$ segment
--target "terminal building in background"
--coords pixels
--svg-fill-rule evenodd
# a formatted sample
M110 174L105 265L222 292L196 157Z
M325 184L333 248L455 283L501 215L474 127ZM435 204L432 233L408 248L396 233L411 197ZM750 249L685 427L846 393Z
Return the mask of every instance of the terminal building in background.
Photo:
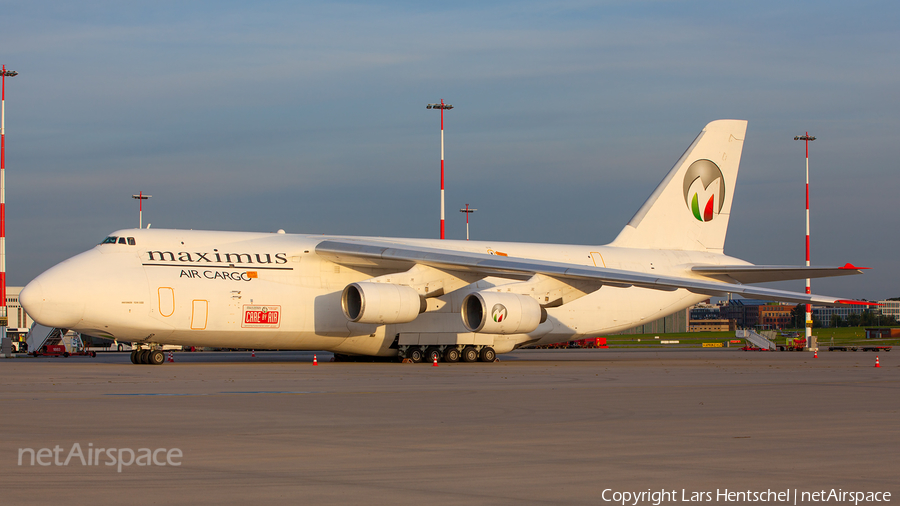
M881 312L882 315L892 317L900 323L900 301L894 300L883 300L877 302L881 305L876 308Z
M737 328L748 328L766 330L775 330L793 327L791 315L796 305L767 301L744 299L733 299L721 307L721 318L732 321Z
M900 301L890 300L875 301L880 305L869 308L856 306L846 307L821 307L813 306L813 318L823 327L830 327L835 316L839 317L843 323L841 324L846 325L851 316L859 316L866 312L873 312L891 318L896 321L900 322Z
M716 304L702 303L690 308L690 331L728 331L740 328L749 328L763 330L778 330L797 327L792 314L797 305L776 302L745 299L734 299ZM900 322L900 301L877 300L879 306L869 308L860 306L840 307L829 307L813 306L812 311L816 326L830 327L835 320L835 316L839 317L842 325L846 325L851 316L860 316L867 312L883 315Z
M11 286L7 288L7 312L8 316L7 331L7 336L11 339L13 343L24 342L27 333L34 321L26 314L24 309L19 303L19 294L24 287L13 287Z
M814 319L821 327L831 327L834 316L837 316L846 324L851 315L859 316L869 309L860 306L842 307L825 307L813 306L812 313Z

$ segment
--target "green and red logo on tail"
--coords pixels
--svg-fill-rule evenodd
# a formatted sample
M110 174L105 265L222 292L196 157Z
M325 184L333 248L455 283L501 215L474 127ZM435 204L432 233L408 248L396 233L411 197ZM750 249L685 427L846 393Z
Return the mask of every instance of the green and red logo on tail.
M715 163L706 159L701 159L692 163L686 172L683 185L685 202L693 215L698 221L708 222L721 212L725 197L725 185L723 173Z

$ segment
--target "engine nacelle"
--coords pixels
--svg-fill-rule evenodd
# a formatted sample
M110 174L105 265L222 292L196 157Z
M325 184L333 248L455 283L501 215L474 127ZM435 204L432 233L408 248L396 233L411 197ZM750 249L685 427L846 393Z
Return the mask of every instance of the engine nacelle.
M513 293L503 292L480 291L468 295L463 299L461 314L464 324L469 331L493 334L511 334L532 332L547 318L546 312L534 298Z
M346 317L353 322L373 324L386 324L405 323L413 320L428 307L425 298L420 296L416 290L410 287L387 283L359 282L346 286L341 297L342 310Z

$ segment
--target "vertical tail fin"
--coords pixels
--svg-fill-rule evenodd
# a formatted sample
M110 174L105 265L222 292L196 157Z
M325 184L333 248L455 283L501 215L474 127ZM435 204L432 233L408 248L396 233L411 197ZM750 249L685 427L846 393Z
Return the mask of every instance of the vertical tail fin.
M723 249L747 124L746 120L718 120L710 123L705 127L611 245L619 247L705 251L721 253Z

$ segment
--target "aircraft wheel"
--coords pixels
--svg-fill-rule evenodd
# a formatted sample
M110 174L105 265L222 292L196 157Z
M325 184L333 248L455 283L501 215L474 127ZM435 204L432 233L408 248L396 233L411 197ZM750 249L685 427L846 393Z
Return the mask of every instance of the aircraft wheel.
M480 353L480 360L483 362L492 362L496 359L496 354L492 347L483 347Z
M445 351L443 355L443 359L445 362L452 363L458 362L460 358L460 353L457 347L448 347Z
M430 347L426 349L425 358L430 364L436 360L440 361L442 357L439 347Z
M478 360L479 356L478 350L472 346L468 346L463 349L462 356L462 360L465 362L475 362Z
M153 365L162 365L165 361L165 353L161 350L154 350L149 353L149 363Z
M142 350L138 352L139 362L141 364L150 364L149 360L150 350Z
M138 352L137 350L133 350L130 355L130 357L131 363L135 364L139 364L140 363L137 356Z
M412 347L407 349L406 354L406 358L410 359L415 363L419 363L423 362L424 354L420 347Z

